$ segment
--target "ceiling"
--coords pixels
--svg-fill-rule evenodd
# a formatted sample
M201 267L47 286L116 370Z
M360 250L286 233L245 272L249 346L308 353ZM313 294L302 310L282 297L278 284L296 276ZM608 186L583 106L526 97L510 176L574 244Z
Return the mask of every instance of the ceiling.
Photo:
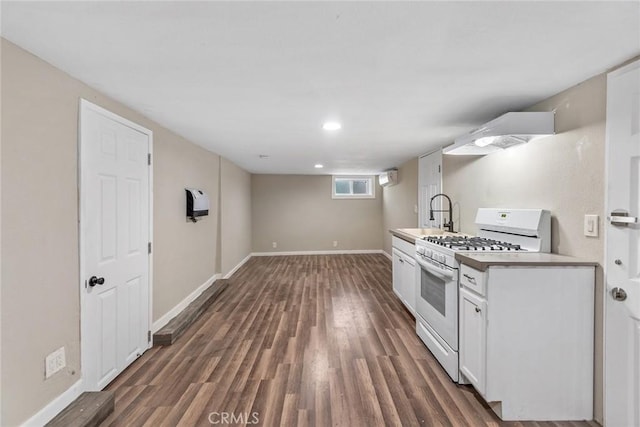
M454 138L506 111L518 111L640 54L640 1L614 2L571 1L367 2L1 2L2 36L104 93L201 146L226 157L252 173L322 174L333 173L374 173L398 165L411 158L452 142ZM332 134L322 130L322 122L331 119L341 121L343 129ZM314 169L316 163L325 164L324 169Z

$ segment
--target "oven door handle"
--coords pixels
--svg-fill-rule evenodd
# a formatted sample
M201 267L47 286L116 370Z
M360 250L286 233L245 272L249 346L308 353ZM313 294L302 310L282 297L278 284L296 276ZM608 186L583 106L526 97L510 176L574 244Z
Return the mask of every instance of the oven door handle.
M423 268L433 275L442 279L453 279L453 270L445 270L437 267L425 262L417 257L416 259L417 263Z

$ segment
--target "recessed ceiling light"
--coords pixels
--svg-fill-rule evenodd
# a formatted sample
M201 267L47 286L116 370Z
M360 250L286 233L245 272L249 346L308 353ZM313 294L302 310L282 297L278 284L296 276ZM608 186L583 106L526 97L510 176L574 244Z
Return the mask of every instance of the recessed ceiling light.
M328 121L330 122L325 122L323 125L323 129L329 131L333 131L340 130L342 127L341 123L333 121Z
M321 164L315 164L314 167L318 169L325 167Z

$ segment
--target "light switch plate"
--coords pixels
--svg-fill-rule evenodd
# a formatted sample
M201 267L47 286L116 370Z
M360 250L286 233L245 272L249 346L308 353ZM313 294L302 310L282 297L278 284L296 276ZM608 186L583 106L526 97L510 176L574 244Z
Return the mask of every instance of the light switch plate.
M584 217L584 235L588 237L598 237L598 227L599 217L598 215L586 214Z

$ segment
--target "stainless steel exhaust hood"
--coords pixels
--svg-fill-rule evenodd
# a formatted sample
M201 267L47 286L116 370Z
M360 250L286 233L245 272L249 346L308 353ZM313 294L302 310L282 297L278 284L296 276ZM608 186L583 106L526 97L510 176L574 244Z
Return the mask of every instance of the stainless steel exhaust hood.
M443 154L458 155L486 155L509 147L527 142L537 137L554 135L554 112L509 112L489 122L477 129L456 139L455 143L443 148Z

